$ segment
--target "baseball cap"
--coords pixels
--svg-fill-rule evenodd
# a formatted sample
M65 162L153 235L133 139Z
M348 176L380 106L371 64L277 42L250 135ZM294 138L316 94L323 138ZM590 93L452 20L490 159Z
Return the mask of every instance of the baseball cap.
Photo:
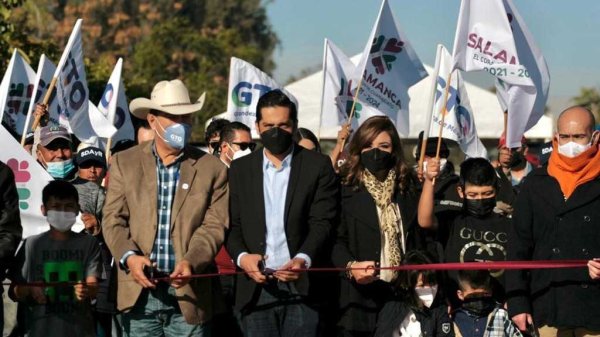
M96 147L87 147L80 150L77 154L75 159L76 163L79 167L87 163L96 163L100 164L104 167L106 167L106 158L104 152L100 149Z
M57 139L64 139L69 142L73 142L67 129L61 126L57 126L53 125L54 126L45 126L41 128L40 133L40 144L45 147L49 145L53 141Z

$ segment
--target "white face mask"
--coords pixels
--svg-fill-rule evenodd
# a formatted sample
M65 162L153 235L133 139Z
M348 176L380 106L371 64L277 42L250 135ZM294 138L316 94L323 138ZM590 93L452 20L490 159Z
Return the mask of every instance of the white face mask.
M68 232L76 222L77 213L73 212L58 211L52 210L48 210L47 215L47 220L50 225L55 229L61 232Z
M571 141L565 144L561 145L558 146L558 152L563 155L567 157L572 158L576 157L590 148L591 148L591 142L587 144L582 144L576 143Z
M436 285L429 287L430 286L424 287L415 287L415 291L417 294L419 298L426 307L429 308L432 304L434 300L437 293L438 286Z
M252 151L248 148L247 149L234 152L233 159L231 160L235 160L245 156L251 154Z

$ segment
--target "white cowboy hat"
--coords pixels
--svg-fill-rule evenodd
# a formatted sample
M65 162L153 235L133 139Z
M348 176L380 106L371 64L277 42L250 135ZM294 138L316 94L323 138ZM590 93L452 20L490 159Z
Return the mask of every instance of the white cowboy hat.
M137 98L132 100L129 107L132 114L137 118L145 120L148 113L151 109L161 111L173 115L184 115L193 113L202 109L205 99L205 94L204 92L195 103L191 103L188 90L181 80L178 79L170 81L162 81L157 83L154 87L150 99L144 98Z

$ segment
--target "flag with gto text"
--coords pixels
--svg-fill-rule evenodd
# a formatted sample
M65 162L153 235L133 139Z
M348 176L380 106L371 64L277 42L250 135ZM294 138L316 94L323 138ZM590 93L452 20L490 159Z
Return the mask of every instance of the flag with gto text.
M116 128L116 132L112 137L112 143L115 144L121 140L135 140L134 130L130 115L125 92L125 88L122 81L121 75L122 71L123 59L119 58L111 75L98 105L98 109L103 115ZM106 142L104 139L101 143L103 150L106 146Z
M35 103L42 103L56 70L56 67L43 53L39 62L33 89L33 96L32 103L29 105L26 122L23 129L23 133L26 134L31 131L32 121L35 117L33 113L35 110ZM48 105L49 119L49 124L56 125L60 125L70 130L69 123L65 116L59 113L58 101L56 98L56 91L53 91L50 97Z
M230 67L228 95L227 112L225 117L231 121L237 121L246 125L251 128L253 137L257 137L258 135L255 129L256 115L256 106L260 97L264 94L274 89L279 89L293 101L298 109L298 103L295 98L267 74L251 64L238 58L232 57Z
M15 48L9 62L8 67L0 84L0 119L4 125L8 127L15 134L21 134L24 126L33 91L33 84L35 80L35 73L29 64L24 60Z
M439 51L439 73L435 74L437 78L432 115L429 133L429 136L438 136L442 118L442 114L445 114L442 132L442 137L456 141L463 152L469 157L478 157L487 158L487 152L485 147L482 143L477 134L473 112L460 70L453 70L453 61L451 55L442 45ZM451 71L452 75L445 108L443 107L447 82Z
M89 91L87 85L82 46L81 31L82 20L78 19L70 36L66 47L62 55L54 76L58 78L56 85L58 102L60 109L60 114L66 116L72 131L78 139L87 144L98 146L101 138L110 138L116 131L113 125L100 112L94 105L89 103Z
M508 112L507 143L508 147L519 147L521 138L525 131L534 126L543 115L548 93L550 80L547 65L543 56L534 41L522 18L517 11L511 0L491 0L487 1L463 0L461 4L454 45L454 59L455 67L467 71L484 70L496 77L499 101Z
M394 16L387 0L383 0L377 20L373 28L353 77L353 93L358 89L358 79L362 79L358 97L359 101L388 116L394 121L399 132L404 135L409 135L409 117L408 113L409 103L408 89L427 76L427 72Z

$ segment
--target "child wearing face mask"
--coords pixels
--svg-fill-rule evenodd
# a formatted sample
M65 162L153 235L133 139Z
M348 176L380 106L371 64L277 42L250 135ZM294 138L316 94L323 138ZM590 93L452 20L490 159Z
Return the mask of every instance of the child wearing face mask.
M486 336L505 337L523 337L522 333L515 327L510 318L508 313L502 306L502 305L494 300L492 286L492 278L487 270L474 270L464 271L460 270L458 274L458 286L457 295L463 304L452 314L454 325L454 331L456 336L461 337L482 337Z
M418 217L419 225L423 228L435 231L444 231L448 233L446 239L441 243L444 247L444 262L467 262L506 261L511 219L495 211L498 186L498 177L493 167L485 158L471 158L462 163L457 191L459 195L463 200L463 209L452 217L437 218L433 211L433 180L439 173L439 164L434 161L430 162L425 173L425 181L419 203ZM504 302L504 271L499 269L491 271L496 289L494 293L498 301ZM456 293L458 276L456 272L448 272L449 278L446 287L447 293L452 295ZM448 296L454 308L461 304L455 296Z
M378 317L377 326L375 337L454 337L451 320L448 314L448 308L443 297L440 293L438 285L441 280L436 272L429 270L412 270L400 272L396 283L396 297L392 300L385 304ZM429 264L433 261L422 251L409 251L404 258L402 265L412 265Z
M41 210L47 220L50 227L48 231L27 238L17 254L15 266L9 273L11 281L9 297L27 306L24 327L28 336L95 336L95 328L92 316L91 300L96 296L97 281L100 276L100 249L95 237L71 231L79 210L77 191L73 185L64 181L52 181L42 191L43 206ZM30 285L34 283L51 283L47 286Z

